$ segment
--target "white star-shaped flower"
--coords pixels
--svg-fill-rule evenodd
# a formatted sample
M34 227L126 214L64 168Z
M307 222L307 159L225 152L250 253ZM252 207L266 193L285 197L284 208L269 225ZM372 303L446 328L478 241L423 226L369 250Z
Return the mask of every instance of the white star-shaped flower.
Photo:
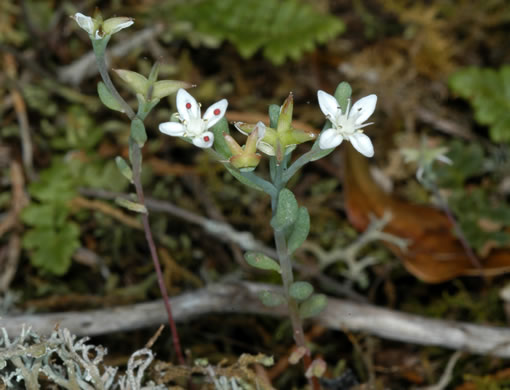
M378 97L374 94L369 95L357 101L351 108L349 99L347 108L345 113L343 113L335 97L319 89L318 96L319 106L326 117L332 123L332 127L322 132L319 141L319 147L322 149L329 149L337 147L344 139L350 141L355 149L367 157L371 157L375 154L372 143L368 136L363 133L362 128L373 123L364 123L374 112Z
M217 123L225 114L229 102L225 99L220 100L208 108L202 118L200 106L197 102L188 92L183 89L179 89L176 98L176 102L179 118L182 123L174 122L164 122L159 125L159 130L163 133L172 136L186 137L190 138L195 146L202 148L209 148L213 145L214 139L214 134L209 129Z
M134 22L132 18L124 17L118 17L110 18L104 21L79 13L75 13L72 17L82 29L86 31L92 39L98 40L116 33L132 25Z

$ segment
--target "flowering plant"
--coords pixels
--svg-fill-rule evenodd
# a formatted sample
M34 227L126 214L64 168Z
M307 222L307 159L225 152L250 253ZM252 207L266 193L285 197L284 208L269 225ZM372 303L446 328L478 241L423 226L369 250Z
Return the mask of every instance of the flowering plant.
M318 314L327 304L325 295L315 293L312 284L302 281L295 281L292 266L292 254L306 241L310 228L310 217L306 208L299 205L294 194L287 187L289 180L306 164L324 157L347 139L360 153L371 158L374 152L370 138L360 130L371 123L364 123L374 112L377 100L375 95L366 96L351 106L351 87L345 81L339 85L334 96L322 91L318 91L319 106L328 121L320 135L294 128L292 122L294 104L293 95L289 95L281 107L274 105L269 107L269 121L267 125L261 122L256 124L236 123L235 127L248 138L243 147L230 135L228 123L225 116L229 101L222 99L212 105L201 115L200 105L191 94L185 91L186 83L170 80L157 81L158 65L154 66L148 78L137 73L125 70L117 70L118 75L137 94L138 108L136 113L117 91L110 78L104 59L106 45L111 35L134 23L128 18L114 18L103 21L99 14L92 18L76 13L73 18L88 33L93 45L99 70L103 80L97 88L101 99L108 107L125 113L131 121L131 130L129 142L129 163L119 156L116 161L121 173L134 184L139 202L124 200L123 205L131 210L141 213L145 233L166 307L178 358L184 364L176 329L172 316L151 231L141 183L142 155L141 150L147 139L144 120L161 98L177 91L176 102L177 112L170 120L160 124L159 129L162 133L176 137L180 137L216 157L235 178L248 186L264 192L271 197L272 218L270 224L273 230L277 256L273 259L262 253L248 251L245 255L246 262L254 267L280 273L283 285L283 294L268 290L259 295L262 303L269 306L286 305L292 325L294 338L300 352L291 359L295 363L302 359L313 389L319 388L317 378L325 371L323 360L312 361L310 352L306 345L303 331L302 320ZM263 158L257 149L268 156L270 174L267 178L257 174L255 170ZM292 156L298 144L314 141L311 149L293 161Z

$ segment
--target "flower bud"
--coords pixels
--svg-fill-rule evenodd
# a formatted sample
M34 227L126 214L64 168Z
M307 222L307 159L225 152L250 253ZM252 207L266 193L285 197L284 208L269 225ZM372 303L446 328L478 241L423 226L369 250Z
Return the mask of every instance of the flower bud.
M146 96L149 88L149 82L146 77L136 72L127 70L118 69L114 69L115 73L136 93Z
M293 96L291 92L286 99L281 107L277 127L277 132L280 133L288 131L291 127L292 118L293 112Z
M249 135L244 149L237 143L233 137L225 133L223 134L226 142L233 156L228 160L234 167L242 171L253 171L259 163L262 156L256 153L257 144L260 139L259 135L260 133L263 137L264 131L257 126L256 126L250 135Z
M191 86L190 84L185 82L172 80L162 80L154 83L152 91L152 98L157 99L161 99L170 95L176 92L181 88L190 88Z

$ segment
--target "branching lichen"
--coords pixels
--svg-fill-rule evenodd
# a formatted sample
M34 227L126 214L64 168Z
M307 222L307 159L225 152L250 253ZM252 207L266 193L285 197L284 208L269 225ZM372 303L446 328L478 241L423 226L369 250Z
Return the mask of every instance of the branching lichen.
M143 384L145 371L154 359L154 355L150 349L142 349L131 354L125 374L117 376L118 368L104 365L103 359L108 352L104 347L87 344L89 338L78 339L66 329L57 329L46 339L39 336L28 327L23 326L20 335L11 340L5 329L1 329L0 340L0 378L9 389L24 388L31 390L41 389L40 381L49 382L55 384L60 388L72 390L138 390L161 389L161 386L157 386L150 382Z

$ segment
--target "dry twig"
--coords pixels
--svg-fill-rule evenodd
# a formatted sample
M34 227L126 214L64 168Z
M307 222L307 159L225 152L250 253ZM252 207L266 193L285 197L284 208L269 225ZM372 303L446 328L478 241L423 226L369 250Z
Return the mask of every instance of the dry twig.
M502 357L510 357L510 330L506 328L427 318L365 304L356 303L329 297L327 309L315 319L329 329L341 331L345 329L372 334L383 338L421 345L437 346L479 354L486 354ZM9 333L17 333L23 324L30 325L38 334L50 334L57 324L80 336L86 335L91 336L160 325L166 321L166 313L160 301L84 312L71 312L20 316L0 319L0 327L5 327ZM216 313L248 313L262 315L285 316L284 308L268 308L260 302L257 294L264 290L280 290L276 286L247 282L242 283L217 284L172 298L171 302L176 320L182 322L205 314Z

